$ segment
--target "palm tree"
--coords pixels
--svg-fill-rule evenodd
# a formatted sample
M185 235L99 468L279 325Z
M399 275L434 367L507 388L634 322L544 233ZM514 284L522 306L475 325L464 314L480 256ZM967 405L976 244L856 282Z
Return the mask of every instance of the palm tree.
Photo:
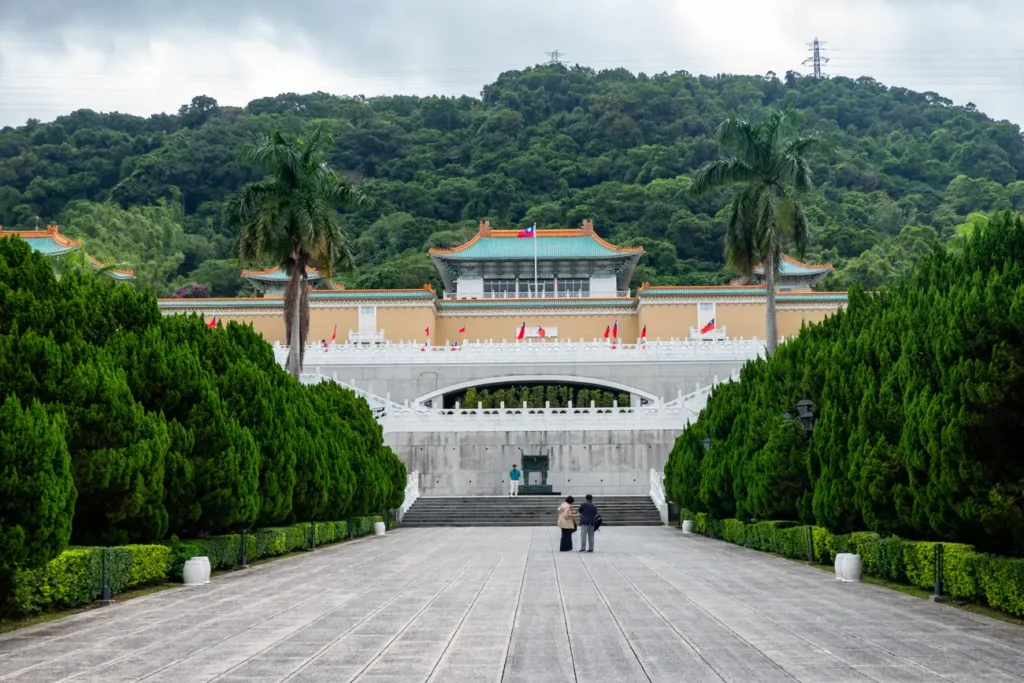
M801 256L809 242L807 221L794 197L812 187L812 172L804 155L813 148L824 146L816 136L796 136L797 113L788 108L771 110L762 122L754 124L731 117L716 129L719 147L731 153L730 158L709 162L693 175L689 190L694 196L735 184L740 187L730 206L725 241L725 261L748 281L759 261L763 268L767 297L766 330L768 354L774 352L777 344L776 298L775 283L784 242L791 240Z
M283 267L290 277L283 296L286 333L290 348L286 366L288 372L297 378L301 371L309 323L307 266L315 264L329 278L334 267L351 266L351 252L336 209L356 209L368 207L369 200L328 166L327 155L334 142L325 131L318 129L297 138L275 131L269 136L261 136L240 154L240 160L264 171L267 175L264 179L247 185L227 202L225 220L238 230L238 252L241 260L250 263L271 261Z

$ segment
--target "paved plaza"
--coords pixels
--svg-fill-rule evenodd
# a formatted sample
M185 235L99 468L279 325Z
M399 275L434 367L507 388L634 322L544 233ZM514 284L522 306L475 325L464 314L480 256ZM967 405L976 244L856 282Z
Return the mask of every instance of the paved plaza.
M206 586L170 590L0 636L0 680L24 683L62 681L218 681L225 682L300 681L579 682L710 681L1024 681L1024 629L866 584L843 584L819 569L667 528L603 528L597 535L598 551L592 554L558 553L556 528L469 528L403 529L216 577Z

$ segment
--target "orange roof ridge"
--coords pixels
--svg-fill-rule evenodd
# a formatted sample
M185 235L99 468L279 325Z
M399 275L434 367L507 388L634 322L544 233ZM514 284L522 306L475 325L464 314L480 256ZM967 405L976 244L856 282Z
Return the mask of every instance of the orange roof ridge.
M537 228L536 233L536 238L585 237L590 237L606 249L622 253L645 253L642 246L630 247L617 246L603 239L591 230L589 231L584 228ZM503 229L490 228L489 224L466 242L459 246L448 248L432 248L428 250L428 255L445 255L457 253L470 248L482 238L517 238L521 232L519 228Z
M801 262L785 254L781 254L782 258L792 264L806 268L813 269L829 269L833 268L833 263L813 264Z
M7 237L18 237L22 239L51 239L57 244L64 247L81 247L81 239L71 239L60 233L56 225L52 225L44 230L35 229L29 230L4 230L0 227L0 238Z
M283 268L279 265L277 266L269 267L261 270L249 269L243 269L241 272L241 277L250 276L269 275L278 272ZM307 274L320 274L318 270L310 266L306 266L306 270Z
M428 250L428 254L430 255L439 254L437 255L456 253L467 249L478 242L483 234L479 232L469 240L461 245L449 248L432 248Z
M109 267L110 271L134 277L134 273L133 269L121 269L113 267ZM93 265L100 269L109 268L97 259L91 256L87 257Z

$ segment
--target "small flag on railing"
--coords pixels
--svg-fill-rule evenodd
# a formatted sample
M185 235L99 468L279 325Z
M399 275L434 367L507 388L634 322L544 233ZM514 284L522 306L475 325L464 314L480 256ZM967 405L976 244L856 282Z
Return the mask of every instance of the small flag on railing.
M617 318L614 323L612 334L613 339L618 339L618 325Z
M430 328L428 325L425 329L425 333L428 338L429 338L430 334Z
M708 323L701 328L700 333L705 334L711 331L715 330L715 320L713 317Z
M216 314L207 325L209 329L214 329L217 325L217 319Z
M546 337L546 332L542 326L541 325L538 329L538 336L542 338Z
M517 339L520 340L524 339L526 327L525 326L525 321L523 321L523 322L517 336Z
M459 333L461 334L465 334L466 332L466 328L467 327L463 326L459 328Z
M334 327L332 335L330 340L332 343L336 340L337 334L337 324L335 324Z
M646 345L646 338L647 334L646 325L644 325L640 336L641 345L644 346Z
M610 325L606 325L606 329L603 336L604 339L608 339L610 336L611 329Z

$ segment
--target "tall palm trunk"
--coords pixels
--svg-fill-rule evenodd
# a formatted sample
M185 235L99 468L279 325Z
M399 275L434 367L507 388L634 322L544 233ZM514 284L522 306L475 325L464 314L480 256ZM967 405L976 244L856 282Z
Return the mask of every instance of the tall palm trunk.
M774 254L769 252L763 260L764 277L766 289L766 329L767 353L772 354L776 350L778 339L776 309L775 270Z
M289 352L286 364L287 371L298 380L302 369L306 338L308 331L308 314L304 315L304 309L308 304L305 293L307 280L305 271L306 259L301 252L292 256L288 282L284 296L284 308L286 324L286 336L289 342Z

